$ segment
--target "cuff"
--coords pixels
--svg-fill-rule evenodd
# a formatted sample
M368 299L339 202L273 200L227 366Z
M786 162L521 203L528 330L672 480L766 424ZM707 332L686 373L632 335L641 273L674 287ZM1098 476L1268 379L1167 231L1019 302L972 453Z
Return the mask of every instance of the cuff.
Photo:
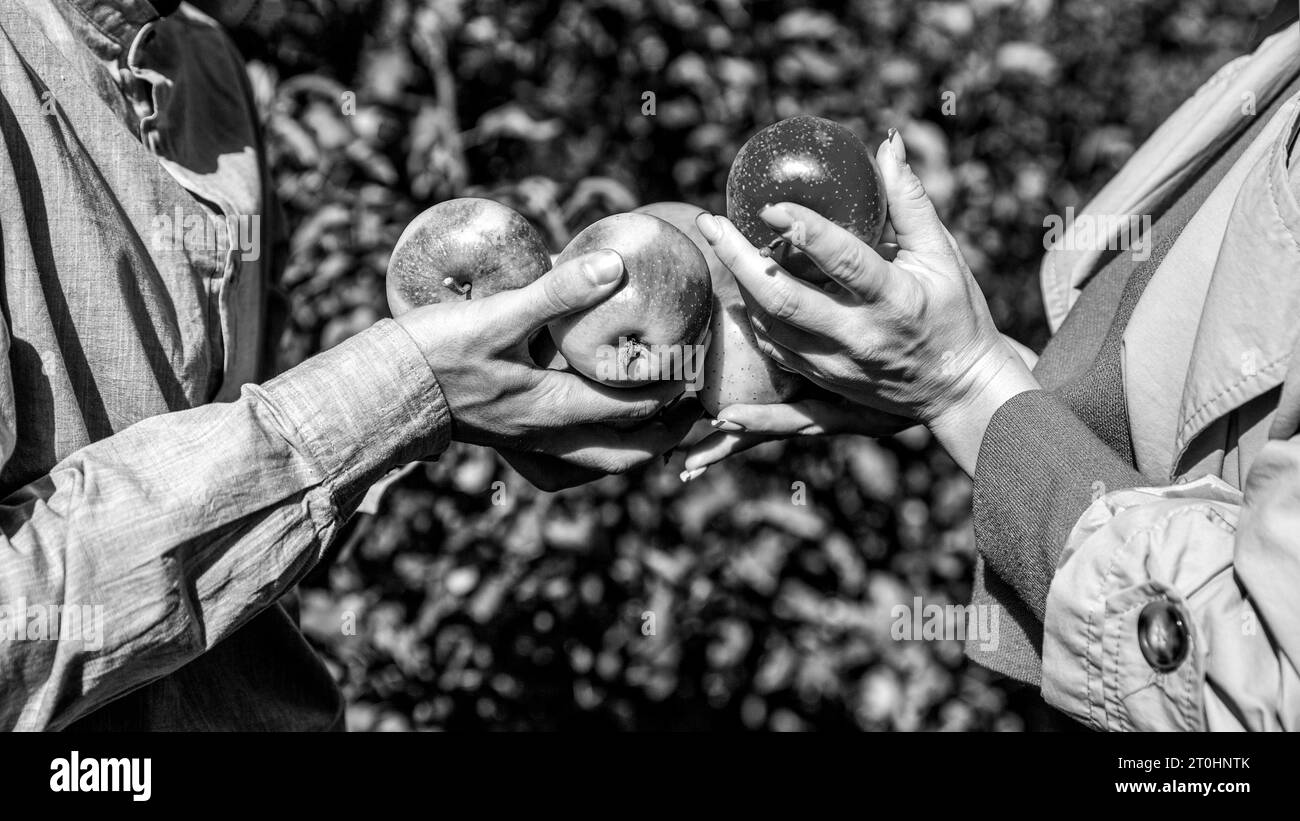
M450 441L451 415L434 373L417 345L400 325L387 318L337 346L310 359L265 384L260 391L318 465L336 502L357 498L372 483L396 465L441 454Z
M1039 620L1043 618L1047 594L1062 545L1078 518L1094 499L1110 490L1141 485L1142 477L1094 434L1073 412L1051 393L1037 390L1024 392L1005 402L992 418L982 441L973 482L973 519L978 549L999 577L1012 586Z
M1203 692L1209 644L1189 595L1210 589L1215 579L1231 573L1236 517L1233 506L1240 496L1213 477L1174 487L1128 490L1107 494L1089 507L1071 534L1047 600L1044 635L1042 692L1046 701L1094 729L1108 731L1198 731L1207 727Z

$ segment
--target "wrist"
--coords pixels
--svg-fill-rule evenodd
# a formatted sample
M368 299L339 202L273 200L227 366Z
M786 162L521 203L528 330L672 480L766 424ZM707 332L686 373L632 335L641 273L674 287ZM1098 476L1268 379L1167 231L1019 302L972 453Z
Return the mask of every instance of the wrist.
M989 350L979 357L965 375L946 402L935 413L928 422L931 431L954 459L969 475L973 475L984 435L994 415L1010 399L1023 392L1041 388L1019 352L999 336Z
M261 386L248 386L273 408L286 429L312 457L338 501L360 498L361 493L391 468L410 461L435 456L447 446L450 434L450 415L441 389L426 359L404 327L384 319L371 328L310 359Z

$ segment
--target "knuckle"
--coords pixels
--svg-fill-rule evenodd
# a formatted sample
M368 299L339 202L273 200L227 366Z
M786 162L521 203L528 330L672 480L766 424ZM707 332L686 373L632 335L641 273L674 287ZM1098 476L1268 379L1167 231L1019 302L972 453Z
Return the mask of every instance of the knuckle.
M928 196L923 184L918 175L911 171L909 165L908 172L902 181L901 195L904 199L919 202L924 201L928 201Z
M806 215L800 215L795 221L791 234L791 240L795 245L806 248L815 247L825 243L828 238L827 222L820 218L810 218Z
M799 312L799 299L797 291L787 284L774 284L769 291L769 313L776 319L784 321L794 318Z
M861 272L866 263L866 259L862 243L855 240L846 240L837 243L832 247L827 255L826 262L828 269L827 273L843 276L851 276Z
M544 276L540 282L541 288L541 297L546 308L555 312L567 310L569 302L563 284L564 278L561 271L559 275L552 271L552 275Z

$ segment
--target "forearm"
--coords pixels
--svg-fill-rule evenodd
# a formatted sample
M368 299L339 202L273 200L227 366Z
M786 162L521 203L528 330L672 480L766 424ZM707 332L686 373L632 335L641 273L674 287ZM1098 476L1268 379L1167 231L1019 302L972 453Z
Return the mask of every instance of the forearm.
M439 452L447 443L449 424L445 403L426 361L400 326L386 322L260 387L247 385L240 400L152 418L75 453L43 477L0 502L0 602L32 608L90 607L101 634L32 641L19 614L9 613L0 650L0 728L61 727L120 694L175 669L208 649L283 594L319 557L371 482L396 464Z
M1001 578L1013 587L1040 620L1044 615L1046 598L1060 552L1082 513L1097 498L1107 492L1143 485L1143 477L1108 447L1055 396L1039 389L1017 394L998 407L984 427L974 474L973 520L978 549Z

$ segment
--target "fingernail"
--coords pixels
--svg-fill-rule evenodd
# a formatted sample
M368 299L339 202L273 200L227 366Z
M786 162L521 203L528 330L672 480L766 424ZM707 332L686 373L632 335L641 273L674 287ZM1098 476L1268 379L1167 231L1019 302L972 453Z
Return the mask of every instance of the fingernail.
M887 142L889 149L897 164L901 166L906 163L906 149L901 136L897 128L891 127L888 131L887 138Z
M704 474L707 469L707 466L689 470L682 471L679 477L682 482L685 483L689 482Z
M583 266L584 272L593 285L602 286L618 282L622 275L624 266L621 256L613 250L605 249L595 253Z
M713 215L706 213L702 213L696 216L696 222L697 226L706 239L711 243L715 243L722 238L722 229L717 219Z
M780 232L784 232L790 229L795 224L795 218L787 209L780 205L772 205L768 204L760 213L760 217L773 228Z
M733 421L720 419L716 419L711 422L712 427L719 430L730 432L742 432L746 430L745 426Z

